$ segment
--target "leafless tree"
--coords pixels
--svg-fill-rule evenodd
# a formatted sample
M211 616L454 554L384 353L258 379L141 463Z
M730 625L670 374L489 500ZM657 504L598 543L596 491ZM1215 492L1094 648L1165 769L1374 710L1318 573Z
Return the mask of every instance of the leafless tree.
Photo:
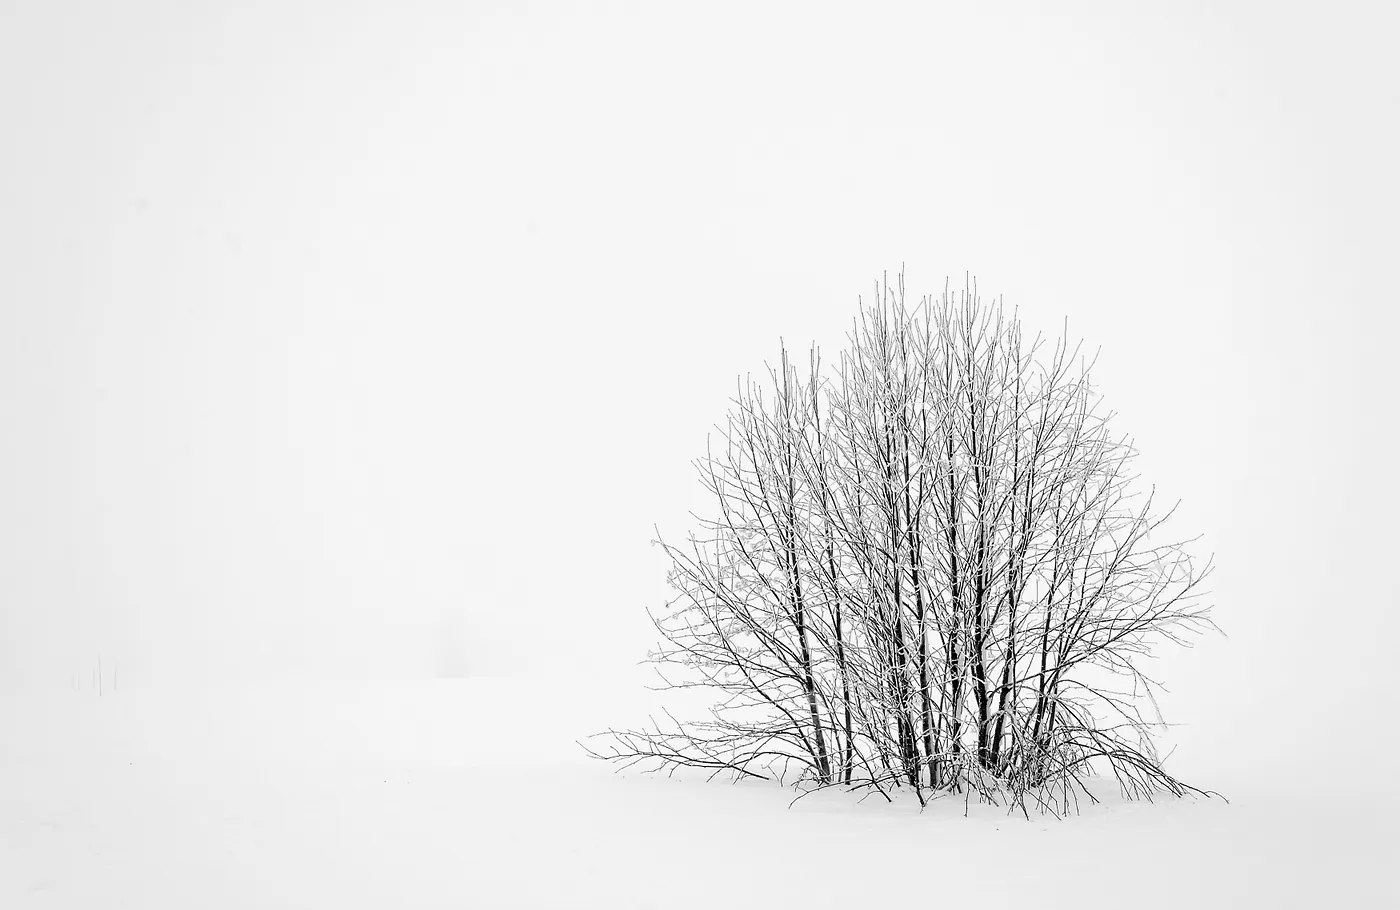
M1023 338L1017 315L980 301L974 286L905 306L903 275L861 310L835 369L826 373L814 348L804 377L784 349L763 383L742 382L723 433L723 446L696 463L716 511L682 547L663 543L677 596L654 620L662 642L651 656L666 687L709 689L716 700L704 719L668 717L645 730L607 731L588 751L599 757L656 768L697 767L739 776L776 777L806 789L840 785L881 792L910 787L922 803L931 795L966 792L1012 807L1070 811L1095 773L1109 773L1128 797L1201 792L1168 775L1154 749L1152 735L1161 722L1143 659L1161 642L1182 644L1211 625L1200 589L1211 567L1196 565L1183 542L1158 543L1166 519L1132 473L1133 446L1111 432L1078 347Z

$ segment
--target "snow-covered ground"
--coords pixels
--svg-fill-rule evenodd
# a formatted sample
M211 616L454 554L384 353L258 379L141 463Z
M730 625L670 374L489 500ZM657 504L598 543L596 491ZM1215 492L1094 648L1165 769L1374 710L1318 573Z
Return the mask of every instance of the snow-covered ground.
M727 784L623 773L584 758L573 740L644 707L627 684L487 679L404 683L249 686L178 693L153 691L27 693L0 696L0 908L537 907L704 908L893 906L896 899L924 906L1149 907L1398 907L1396 807L1317 782L1289 786L1270 771L1246 780L1194 780L1223 790L1232 799L1126 804L1113 799L1068 819L1008 817L1003 810L943 800L926 809L830 792L789 805L792 793L763 783Z

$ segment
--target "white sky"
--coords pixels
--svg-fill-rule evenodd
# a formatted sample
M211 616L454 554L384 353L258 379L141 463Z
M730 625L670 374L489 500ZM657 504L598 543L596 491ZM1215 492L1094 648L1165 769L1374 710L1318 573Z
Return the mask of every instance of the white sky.
M970 13L969 6L667 4L8 2L0 15L0 682L62 680L113 659L135 676L175 682L287 673L377 675L608 667L637 659L649 640L643 610L667 596L651 525L679 539L699 498L690 468L742 371L761 371L780 337L834 351L874 278L905 263L916 295L970 272L1038 330L1061 326L1103 352L1096 375L1165 497L1186 499L1176 527L1218 554L1217 618L1232 636L1170 660L1174 710L1224 737L1267 716L1364 718L1396 631L1392 368L1400 98L1387 5L1115 4Z

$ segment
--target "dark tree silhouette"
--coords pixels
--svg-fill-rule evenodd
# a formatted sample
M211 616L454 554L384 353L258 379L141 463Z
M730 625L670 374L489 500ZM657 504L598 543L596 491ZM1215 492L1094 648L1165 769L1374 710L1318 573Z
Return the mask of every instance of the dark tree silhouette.
M1095 773L1109 773L1128 797L1201 792L1167 774L1152 742L1161 721L1142 662L1156 643L1186 643L1190 635L1212 627L1199 590L1211 567L1197 567L1181 543L1154 543L1166 519L1131 473L1133 445L1111 433L1088 377L1090 365L1067 340L1025 342L1015 314L981 302L973 287L905 307L903 275L860 312L835 370L825 371L814 348L805 376L790 362L786 348L764 383L742 382L723 433L723 446L696 463L715 510L682 547L663 543L677 596L654 621L662 642L651 656L667 687L710 689L716 698L708 716L601 734L590 753L629 765L700 767L720 773L788 780L805 790L836 785L890 792L908 786L923 804L930 794L968 792L1015 807L1068 812Z

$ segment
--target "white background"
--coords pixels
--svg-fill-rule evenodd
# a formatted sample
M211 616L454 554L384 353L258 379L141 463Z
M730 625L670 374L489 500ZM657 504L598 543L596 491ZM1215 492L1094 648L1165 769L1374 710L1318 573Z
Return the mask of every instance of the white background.
M833 358L862 293L905 263L914 296L973 275L1038 331L1062 328L1102 352L1095 374L1164 498L1185 500L1174 527L1217 556L1216 618L1229 635L1167 660L1170 718L1192 723L1191 754L1216 766L1288 759L1310 766L1370 753L1394 735L1388 671L1396 631L1393 349L1400 102L1392 47L1397 21L1385 4L1071 4L970 13L972 6L390 3L4 3L0 19L0 684L63 685L116 661L125 680L178 685L266 677L381 677L606 671L639 660L649 640L644 611L667 596L652 524L679 538L700 500L691 469L741 372L760 372L782 336L800 350L814 340Z

